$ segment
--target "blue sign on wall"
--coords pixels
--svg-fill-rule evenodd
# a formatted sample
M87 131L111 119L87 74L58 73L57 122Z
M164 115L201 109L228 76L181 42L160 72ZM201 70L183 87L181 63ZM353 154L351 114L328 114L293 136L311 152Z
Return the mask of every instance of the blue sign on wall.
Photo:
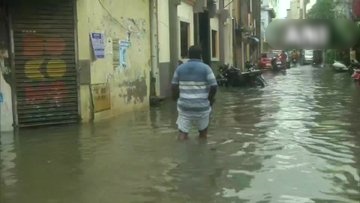
M128 66L127 61L127 50L130 46L130 42L128 41L120 41L119 44L119 53L120 67L125 68L129 67Z
M91 33L91 40L94 54L96 58L97 59L101 59L105 58L105 37L103 33Z
M0 103L1 105L4 101L3 95L1 91L0 93Z

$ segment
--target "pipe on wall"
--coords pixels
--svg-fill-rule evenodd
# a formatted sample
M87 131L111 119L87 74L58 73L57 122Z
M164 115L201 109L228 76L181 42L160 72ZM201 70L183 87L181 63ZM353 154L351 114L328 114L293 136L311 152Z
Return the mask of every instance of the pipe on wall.
M150 96L154 96L156 97L160 95L160 82L159 67L159 63L158 32L158 0L150 0L150 18L151 22L150 23L151 43L151 65L150 92Z

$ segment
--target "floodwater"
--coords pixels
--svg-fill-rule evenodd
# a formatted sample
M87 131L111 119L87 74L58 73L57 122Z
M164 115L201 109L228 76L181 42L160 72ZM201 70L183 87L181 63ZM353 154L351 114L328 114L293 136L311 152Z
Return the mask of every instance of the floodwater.
M218 95L208 141L199 141L194 133L188 142L179 142L175 139L177 132L175 128L176 114L173 102L165 104L148 112L141 112L93 125L45 128L22 131L16 136L3 134L1 138L0 203L174 203L248 202L265 203L358 203L360 198L360 88L351 81L348 74L334 74L330 71L308 67L299 67L288 70L287 75L266 75L269 85L264 89L222 89Z

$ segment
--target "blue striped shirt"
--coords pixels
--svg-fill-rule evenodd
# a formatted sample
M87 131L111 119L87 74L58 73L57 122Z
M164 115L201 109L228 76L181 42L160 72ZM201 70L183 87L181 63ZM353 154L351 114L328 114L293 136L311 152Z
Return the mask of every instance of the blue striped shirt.
M181 111L194 112L202 112L210 110L210 103L208 99L210 86L217 86L217 82L213 72L211 68L200 60L190 59L189 61L179 66L176 70L173 77L172 82L173 85L179 85L180 92L180 96L177 103L178 107Z

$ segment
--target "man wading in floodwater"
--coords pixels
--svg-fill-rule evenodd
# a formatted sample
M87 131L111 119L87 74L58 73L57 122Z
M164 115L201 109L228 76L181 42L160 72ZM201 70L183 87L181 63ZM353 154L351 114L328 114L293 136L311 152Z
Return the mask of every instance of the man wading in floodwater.
M172 80L173 99L177 101L178 117L177 122L178 128L180 132L179 139L184 140L188 139L188 135L192 122L196 123L200 134L199 135L200 138L207 138L207 134L209 123L209 119L212 108L211 108L215 100L215 96L217 91L217 82L213 72L209 66L202 62L202 51L200 47L192 46L189 50L189 61L177 67Z

